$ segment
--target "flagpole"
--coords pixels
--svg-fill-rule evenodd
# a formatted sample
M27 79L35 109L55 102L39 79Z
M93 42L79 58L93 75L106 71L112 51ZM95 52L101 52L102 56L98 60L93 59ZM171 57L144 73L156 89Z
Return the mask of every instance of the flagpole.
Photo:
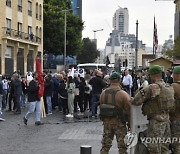
M155 37L154 39L155 35L154 37L155 31L154 33L155 29L155 15L154 17L153 30L153 55L155 55L154 48L154 44L155 46L154 41Z

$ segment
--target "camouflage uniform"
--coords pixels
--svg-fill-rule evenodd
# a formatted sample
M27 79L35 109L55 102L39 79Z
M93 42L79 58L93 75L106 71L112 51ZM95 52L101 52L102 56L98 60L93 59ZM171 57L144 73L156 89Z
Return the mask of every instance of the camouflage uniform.
M126 154L126 150L127 150L126 146L124 142L124 138L127 132L127 130L126 128L120 119L121 118L115 117L105 117L104 119L103 117L104 133L103 131L102 147L100 153L101 154L108 154L110 149L112 145L112 142L115 134L116 137L117 143L118 144L119 154ZM124 109L126 112L129 118L128 121L129 124L130 122L130 96L124 91L120 88L120 84L118 82L116 83L111 83L109 88L108 88L108 90L115 91L113 90L118 91L114 96L114 97L110 94L107 95L107 92L105 95L105 92L107 89L105 90L101 93L100 100L100 104L106 104L106 102L114 103L117 109ZM114 75L115 76L111 75L110 80L112 80L120 77L117 73L113 73Z
M177 82L172 84L173 87L175 92L175 101L176 107L175 112L170 115L171 125L171 132L172 138L175 137L179 139L180 139L180 81ZM179 140L178 142L174 142L172 145L173 150L174 154L180 154L180 145Z
M159 85L165 85L164 81L162 80L160 80L153 84L150 84L147 88L140 90L135 96L131 103L136 105L140 105L143 104L142 109L144 115L147 115L147 117L149 121L148 128L145 132L146 137L154 138L165 137L170 137L170 129L169 116L169 112L167 111L159 111L157 106L159 105L157 98L160 94L161 90ZM147 146L150 154L169 154L169 144L160 143L154 144L156 143L148 143Z
M126 154L126 146L124 142L124 138L127 132L127 131L124 125L120 124L108 124L104 123L104 127L103 138L101 144L102 142L101 154L108 154L110 149L112 145L112 142L114 138L114 134L116 137L117 143L119 151L120 154Z

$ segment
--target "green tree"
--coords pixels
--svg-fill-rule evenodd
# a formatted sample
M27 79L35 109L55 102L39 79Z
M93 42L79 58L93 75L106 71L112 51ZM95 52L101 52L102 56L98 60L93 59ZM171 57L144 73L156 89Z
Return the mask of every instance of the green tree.
M88 38L84 38L83 41L83 45L82 50L78 56L77 58L79 63L91 63L95 62L96 58L100 55L100 53L96 48L96 43L92 41Z
M71 1L69 0L45 0L44 3L44 49L47 53L62 54L64 53L64 23L65 25L64 18L64 11L61 11L67 9L71 9ZM72 11L67 11L67 32L66 30L67 38L66 40L67 44L67 55L75 55L80 51L82 47L82 43L81 36L82 36L83 24L81 20L78 16L72 14Z
M173 52L173 58L176 59L180 59L180 36L176 38L174 47Z
M170 58L176 60L176 59L180 59L180 37L177 37L175 41L175 43L173 49L174 50L169 50L165 51L165 55L166 55Z

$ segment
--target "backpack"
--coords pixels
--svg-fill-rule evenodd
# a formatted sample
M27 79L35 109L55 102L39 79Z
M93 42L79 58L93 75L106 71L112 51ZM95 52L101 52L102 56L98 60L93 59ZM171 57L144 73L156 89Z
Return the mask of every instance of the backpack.
M174 90L172 86L168 84L158 84L160 88L160 92L159 96L156 97L152 99L147 101L147 102L143 104L142 109L144 115L150 115L159 114L163 112L164 111L170 112L175 110L175 105L174 94Z
M115 97L116 93L120 91L121 90L117 90L109 89L109 88L105 90L104 103L105 104L101 104L100 107L100 117L102 121L105 118L118 118L120 119L122 123L126 123L128 120L126 119L128 119L126 114L124 110L122 109L117 108L116 105ZM111 102L108 102L108 95L112 95L112 99Z

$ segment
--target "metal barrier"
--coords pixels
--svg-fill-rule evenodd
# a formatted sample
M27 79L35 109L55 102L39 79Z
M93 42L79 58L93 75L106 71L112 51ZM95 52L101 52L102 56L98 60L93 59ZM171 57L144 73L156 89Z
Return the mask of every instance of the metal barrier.
M88 145L82 145L80 148L80 154L93 154L91 153L92 151L92 147Z

